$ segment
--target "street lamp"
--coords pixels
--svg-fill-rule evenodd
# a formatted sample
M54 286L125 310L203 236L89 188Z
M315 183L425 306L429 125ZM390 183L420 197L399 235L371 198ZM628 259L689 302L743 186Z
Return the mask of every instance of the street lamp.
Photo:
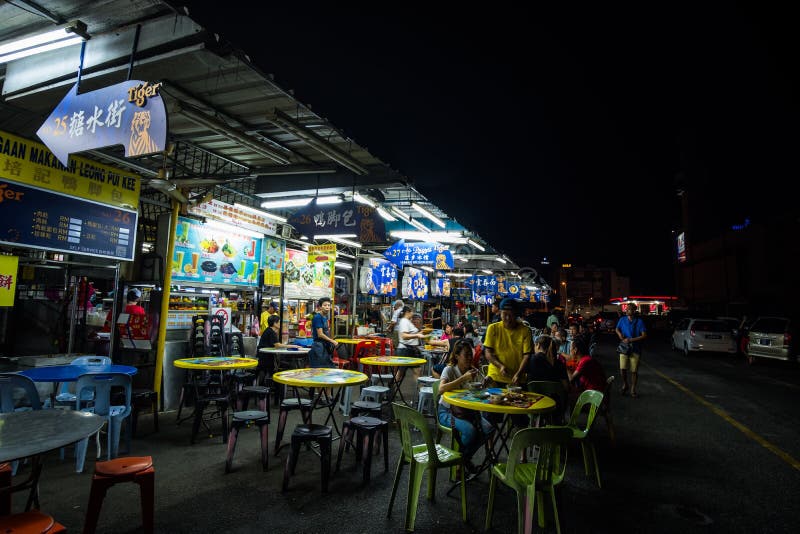
M569 316L569 304L567 288L567 282L562 280L561 285L563 286L564 304L564 310L565 316Z

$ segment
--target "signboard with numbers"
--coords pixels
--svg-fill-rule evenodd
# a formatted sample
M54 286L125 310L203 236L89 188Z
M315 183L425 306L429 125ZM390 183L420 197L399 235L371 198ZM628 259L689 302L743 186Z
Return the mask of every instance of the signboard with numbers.
M0 179L0 243L124 260L132 260L134 256L137 212L104 205Z
M447 245L432 242L428 243L420 243L418 242L406 243L402 238L384 251L384 256L390 261L399 267L414 265L422 265L431 267L437 270L452 270L454 265L453 257Z
M124 170L95 162L89 159L77 156L70 157L67 166L62 165L44 145L0 130L0 177L30 186L121 208L131 210L138 210L140 187L140 177Z
M165 107L160 94L161 83L153 84L138 80L131 80L78 95L76 83L38 130L37 135L64 166L68 165L69 154L113 145L123 145L127 157L138 156L166 150L167 120Z
M345 202L334 205L318 205L313 200L309 205L297 211L289 218L289 222L300 233L313 239L314 235L356 235L354 239L362 243L381 243L385 241L385 227L382 219L377 213L374 208L353 202Z

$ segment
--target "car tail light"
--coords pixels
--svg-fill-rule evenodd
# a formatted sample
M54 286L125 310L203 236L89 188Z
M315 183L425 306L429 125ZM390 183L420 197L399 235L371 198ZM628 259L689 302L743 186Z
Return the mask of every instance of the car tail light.
M791 342L791 334L789 333L785 333L784 336L784 346L789 346Z
M690 336L693 337L695 336L695 331L694 329L690 329Z

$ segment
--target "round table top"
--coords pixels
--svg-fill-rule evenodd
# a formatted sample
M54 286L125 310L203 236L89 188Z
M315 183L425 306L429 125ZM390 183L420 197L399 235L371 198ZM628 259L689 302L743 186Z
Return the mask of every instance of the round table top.
M549 397L534 393L528 392L523 392L531 400L531 405L525 408L500 404L490 404L488 400L488 396L480 396L488 392L506 393L506 389L494 388L490 388L476 392L461 389L443 393L443 400L449 404L464 408L478 411L511 414L532 414L548 412L553 410L556 406L555 400Z
M359 360L361 364L368 365L399 367L412 367L424 365L428 362L422 358L418 358L402 356L388 355L390 356L375 356L363 358Z
M13 412L0 414L0 462L4 462L41 454L67 445L87 437L99 430L107 418L86 412L71 410L48 409Z
M369 345L376 344L377 341L369 339L364 339L342 338L334 338L339 344L356 345L359 343L363 342Z
M257 367L259 361L253 358L231 357L197 357L180 359L174 361L174 366L179 368L192 369L217 370L240 369Z
M272 379L276 382L291 386L306 387L341 386L350 386L365 383L368 379L367 375L363 373L351 370L328 368L305 368L282 371L276 373L272 375Z
M29 378L35 382L72 382L77 381L78 377L85 374L124 373L130 375L135 375L139 371L136 367L124 365L76 365L69 364L62 365L38 367L26 369L18 373Z
M271 348L262 348L258 351L262 353L272 354L293 355L302 356L307 354L310 352L310 348Z

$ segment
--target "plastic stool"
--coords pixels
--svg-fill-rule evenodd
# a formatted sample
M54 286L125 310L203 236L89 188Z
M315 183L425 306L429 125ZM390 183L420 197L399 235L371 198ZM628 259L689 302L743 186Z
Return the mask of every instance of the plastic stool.
M140 487L140 497L144 532L149 533L154 533L154 470L151 456L142 457L125 457L96 463L94 477L93 475L83 534L91 534L95 532L102 504L108 489L116 483L127 482L136 482Z
M274 453L277 457L281 446L281 440L285 429L286 419L290 410L301 409L301 416L304 423L310 424L312 404L311 400L303 398L299 399L295 398L288 398L281 401L279 414L278 427L276 433L276 439Z
M384 467L387 472L389 468L388 457L388 422L371 417L356 417L343 422L343 429L337 457L336 471L339 470L343 452L352 445L356 453L356 462L364 460L363 473L363 483L369 482L373 449L377 433L380 429L382 435L384 454ZM356 437L354 444L353 439L354 433ZM377 447L380 448L380 440Z
M417 378L417 382L416 401L419 402L419 387L432 387L433 383L441 380L431 376L421 376Z
M256 386L245 386L237 393L236 406L237 411L247 411L250 397L255 397L258 403L258 409L261 411L268 412L269 408L269 397L272 389L266 386L254 385Z
M430 415L434 413L433 398L433 388L428 386L419 388L419 397L417 407L417 411L425 415ZM425 411L427 408L428 412Z
M158 393L156 391L147 389L134 389L132 392L131 405L132 403L131 426L131 431L129 434L135 435L136 433L138 416L141 405L146 402L151 406L153 417L154 431L158 433L159 429L158 415L159 407Z
M228 473L232 470L232 464L239 432L241 428L253 423L257 425L259 429L261 444L261 458L263 471L267 471L268 467L268 428L270 421L270 416L268 411L241 411L239 412L234 412L232 417L230 434L228 439L225 472Z
M357 417L363 414L373 417L380 418L382 414L382 404L378 402L366 401L355 401L351 406L351 417Z
M344 388L344 392L342 396L342 400L339 407L344 417L350 417L350 413L352 401L352 388L355 386L349 386Z
M288 490L289 476L294 474L300 451L300 447L302 443L312 441L318 443L320 450L322 489L323 493L328 491L328 482L330 475L332 440L332 428L328 426L316 424L303 424L297 426L294 431L291 438L291 452L286 462L283 479L282 492Z
M50 516L39 511L30 511L26 512L0 517L0 532L7 534L57 534L67 532L66 528L62 525L58 523Z
M360 400L369 400L375 402L381 402L382 398L390 392L390 388L383 386L369 386L362 389L360 395Z
M385 383L388 383L395 377L391 374L384 374L374 373L370 375L370 381L372 386L381 385Z

